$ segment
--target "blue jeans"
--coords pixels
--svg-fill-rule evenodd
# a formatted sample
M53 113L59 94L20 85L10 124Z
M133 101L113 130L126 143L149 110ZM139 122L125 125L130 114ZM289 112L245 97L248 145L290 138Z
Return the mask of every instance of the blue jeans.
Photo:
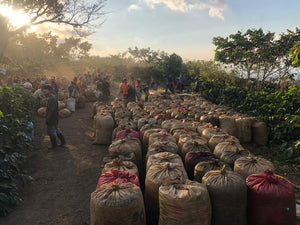
M56 137L56 135L59 139L62 145L64 145L66 142L64 137L57 124L53 125L47 125L47 130L48 134L50 137L51 142L52 146L52 148L55 148L57 146Z

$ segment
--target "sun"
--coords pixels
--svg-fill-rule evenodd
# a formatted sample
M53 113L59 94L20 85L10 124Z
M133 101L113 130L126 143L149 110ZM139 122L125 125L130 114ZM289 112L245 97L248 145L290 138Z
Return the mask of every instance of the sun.
M24 25L29 24L30 20L30 17L26 14L22 12L22 10L15 11L10 7L6 5L0 5L0 14L6 17L8 17L10 22L12 26L16 27L20 27Z

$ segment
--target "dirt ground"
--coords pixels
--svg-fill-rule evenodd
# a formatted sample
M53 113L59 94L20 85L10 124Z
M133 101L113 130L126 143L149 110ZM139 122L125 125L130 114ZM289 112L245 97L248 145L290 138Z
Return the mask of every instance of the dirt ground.
M60 120L59 125L66 138L67 143L66 148L59 148L56 150L48 150L47 147L51 145L49 139L46 133L46 127L44 123L44 118L37 118L37 123L35 141L35 147L25 166L25 171L34 178L34 182L24 188L22 195L24 203L16 207L14 211L4 218L0 218L0 225L86 225L90 224L89 213L89 208L90 194L94 191L102 169L102 159L107 154L108 146L92 145L92 124L91 113L92 103L87 103L85 109L80 109L73 113L71 117Z

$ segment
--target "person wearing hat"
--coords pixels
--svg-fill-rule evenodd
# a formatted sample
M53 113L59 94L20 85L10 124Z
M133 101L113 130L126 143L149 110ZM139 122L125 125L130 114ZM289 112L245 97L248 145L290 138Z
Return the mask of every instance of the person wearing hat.
M196 79L195 85L194 92L197 92L195 93L199 92L200 84L199 77L198 76L194 79Z

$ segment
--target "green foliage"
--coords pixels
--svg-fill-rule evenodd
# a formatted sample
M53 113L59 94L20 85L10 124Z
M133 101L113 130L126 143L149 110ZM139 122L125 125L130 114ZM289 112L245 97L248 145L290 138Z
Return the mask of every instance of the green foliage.
M296 44L295 44L291 50L289 51L289 55L292 55L292 65L295 67L300 67L300 62L299 58L300 52L300 42Z
M31 180L32 178L23 173L21 165L26 158L27 153L30 149L32 140L25 134L32 132L28 126L28 122L32 121L31 112L33 100L32 102L31 93L27 90L20 86L15 86L11 88L6 87L0 88L0 104L1 108L0 119L0 215L6 215L12 208L15 205L22 201L18 193L18 186Z
M295 147L295 142L299 142L300 132L300 87L295 84L290 86L285 90L281 92L271 88L266 88L262 91L250 90L245 87L236 85L236 84L240 82L238 78L233 81L225 77L222 79L218 79L206 77L202 77L200 80L200 93L207 99L217 104L222 104L230 106L243 113L260 118L265 121L269 129L270 139L273 143L282 144L282 156L283 158L296 161L300 159L299 144Z
M179 77L182 70L182 66L183 62L182 58L178 55L174 53L169 56L166 56L164 59L163 66L164 64L165 73L170 74L175 78L175 77Z
M274 80L275 76L277 80L283 80L289 77L291 73L291 59L287 55L288 51L298 42L300 41L300 30L296 28L295 32L288 30L286 34L281 34L279 38L275 38L275 33L268 32L264 33L262 29L250 29L243 33L239 31L235 34L232 34L225 38L221 37L217 37L213 38L213 42L216 47L215 60L229 65L233 65L239 68L247 77L248 82L252 78L256 78L256 87L258 91L264 86L266 81L271 78Z
M51 33L46 33L42 35L38 35L34 33L30 33L26 34L19 34L10 39L6 53L3 62L0 66L6 68L8 72L8 75L17 74L22 74L24 77L35 76L42 73L56 73L61 68L71 67L73 62L78 62L79 58L87 57L91 48L91 44L78 38L70 37L72 38L67 38L62 42L58 42L59 37L51 35Z

